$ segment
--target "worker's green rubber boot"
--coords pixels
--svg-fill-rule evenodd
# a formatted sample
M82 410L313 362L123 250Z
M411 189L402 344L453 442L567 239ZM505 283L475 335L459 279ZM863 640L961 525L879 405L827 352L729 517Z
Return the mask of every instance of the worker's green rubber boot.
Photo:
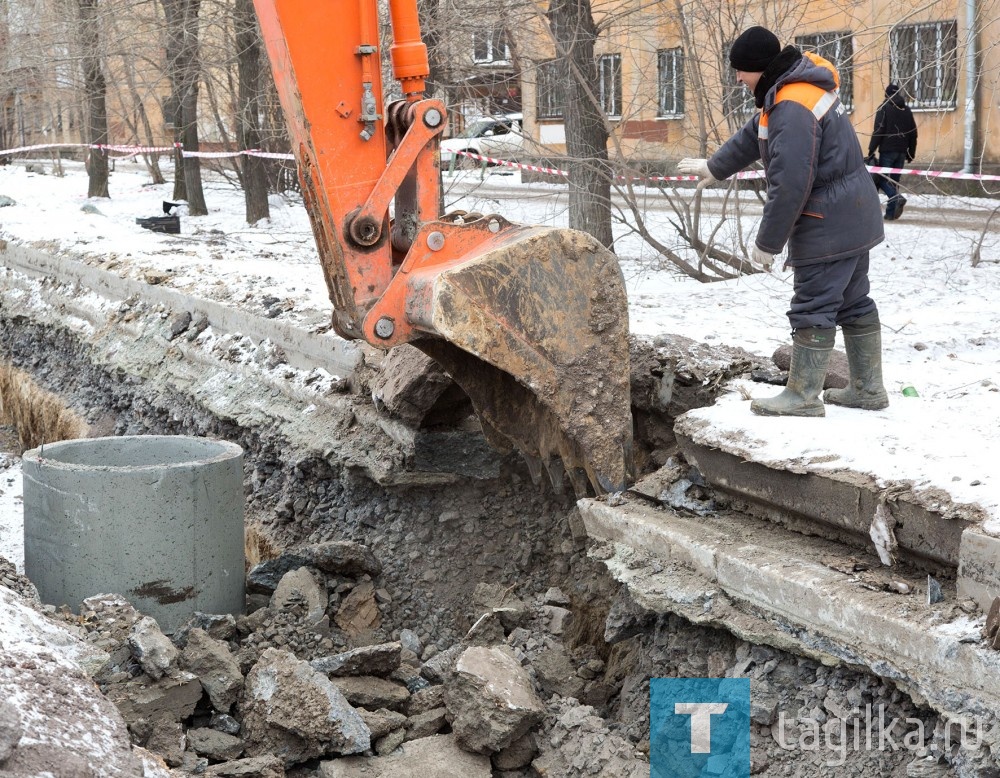
M828 389L824 394L824 400L829 403L846 407L870 410L877 410L889 406L889 400L883 384L881 356L881 328L878 313L874 312L842 326L849 367L850 380L848 387L841 389Z
M755 400L750 404L753 414L771 416L795 416L820 417L825 416L825 406L819 396L824 384L828 365L835 339L836 328L811 328L795 330L793 337L793 346L786 388L776 397Z

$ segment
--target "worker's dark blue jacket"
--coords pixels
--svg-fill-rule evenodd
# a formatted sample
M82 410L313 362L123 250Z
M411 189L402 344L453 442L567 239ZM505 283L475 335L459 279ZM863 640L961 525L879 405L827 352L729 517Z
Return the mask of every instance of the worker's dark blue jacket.
M785 72L765 96L762 109L707 161L713 177L723 180L761 159L767 178L767 197L756 240L759 249L777 255L788 245L788 264L794 266L837 260L865 252L885 239L879 198L865 165L859 140L836 92L840 80L833 66L823 58L808 52Z

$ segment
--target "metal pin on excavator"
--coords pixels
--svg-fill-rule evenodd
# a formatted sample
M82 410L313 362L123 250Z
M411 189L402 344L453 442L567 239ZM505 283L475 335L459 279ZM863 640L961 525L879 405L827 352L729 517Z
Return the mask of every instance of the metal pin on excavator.
M362 339L382 349L409 342L440 363L471 400L488 442L501 450L519 449L537 483L544 466L558 491L566 474L579 495L586 492L588 480L597 493L622 491L631 475L632 427L629 392L627 299L617 258L587 234L571 230L513 224L498 215L440 214L439 140L447 119L443 102L425 97L428 60L418 21L416 0L390 0L392 66L404 96L380 112L383 102L376 0L254 0L297 161L305 199L334 309L334 329L345 339Z

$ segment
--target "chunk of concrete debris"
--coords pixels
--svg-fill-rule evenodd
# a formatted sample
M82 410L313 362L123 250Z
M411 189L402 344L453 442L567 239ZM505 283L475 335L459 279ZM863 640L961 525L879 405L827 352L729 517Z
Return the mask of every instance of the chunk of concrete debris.
M416 740L438 734L446 726L448 711L446 707L442 706L413 716L406 722L406 740Z
M0 699L0 766L11 756L23 736L24 730L18 711L13 705Z
M580 698L585 688L585 681L577 673L577 668L566 651L562 648L542 649L532 662L532 666L541 687L544 692L549 695L555 694L564 697Z
M272 754L264 756L245 758L208 766L204 771L203 775L213 778L285 778L286 774L282 760Z
M411 426L419 427L427 416L432 413L442 400L447 401L448 397L442 397L456 386L438 363L411 345L405 344L390 350L384 358L372 389L372 399L378 409L401 419ZM460 417L468 414L467 402L461 404Z
M180 666L198 677L216 711L227 714L232 706L236 702L243 687L244 680L238 662L231 652L227 643L211 638L203 629L195 628L189 632L186 645L180 657Z
M577 766L585 764L590 775L620 778L650 778L650 765L636 754L634 745L609 730L606 722L590 706L579 706L573 701L563 700L549 707L551 725L536 740L541 752L531 763L535 770L543 776L561 776L578 774Z
M330 680L353 706L366 708L373 711L382 708L392 710L400 708L409 699L410 693L406 687L398 683L382 678L371 676L359 676L355 677L338 677Z
M927 591L928 605L932 605L944 601L944 596L940 582L929 574L927 577Z
M543 598L543 604L561 606L570 606L570 599L559 587L550 587L546 592Z
M85 775L98 775L109 778L131 778L142 773L141 762L133 752L125 722L112 703L102 695L87 672L71 658L74 654L89 656L83 649L82 641L62 625L47 618L16 593L0 585L0 701L0 730L0 773L12 776L36 776L44 773L57 778Z
M512 593L511 587L495 584L481 582L476 585L473 595L473 606L477 616L490 612L495 612L506 630L511 630L523 624L529 616L529 609L525 603Z
M147 675L154 680L158 680L168 674L176 664L179 654L178 650L170 640L161 631L155 619L147 616L142 618L133 626L128 639L129 646L133 656Z
M185 647L188 635L193 628L201 629L210 637L216 640L228 641L236 635L237 629L236 617L231 614L208 614L196 611L189 620L172 634L171 638L175 645L181 649Z
M275 611L299 612L306 624L318 624L325 615L329 600L325 581L315 571L308 567L301 567L283 574L270 600L270 607Z
M400 667L402 646L399 642L392 642L358 648L332 656L314 659L310 663L313 668L329 676L344 676L363 675L385 677Z
M382 708L372 712L361 707L358 712L370 731L372 740L380 739L391 732L406 727L407 721L406 716L400 713Z
M177 671L173 676L161 678L159 681L151 682L145 677L126 684L114 684L108 688L107 695L116 706L125 720L131 723L140 719L150 719L161 713L167 713L172 720L179 721L192 715L203 692L201 684L196 676L185 671Z
M465 647L459 644L450 647L434 655L421 665L421 675L429 681L436 684L447 683L453 676L456 664Z
M536 734L529 732L492 756L492 763L495 769L502 772L516 771L528 767L539 752L536 741Z
M472 752L486 754L497 752L522 736L541 721L545 712L543 704L537 696L527 672L510 651L500 648L472 647L465 650L457 661L455 674L445 690L445 700L452 722L453 731L461 747Z
M187 740L188 746L200 755L216 761L227 761L239 758L242 754L244 749L243 741L239 738L210 728L192 728L187 731Z
M333 541L324 543L299 546L284 550L277 558L263 561L252 567L247 576L248 591L270 593L275 590L282 576L291 570L306 566L329 574L355 576L366 574L375 576L381 573L382 565L367 547L350 541Z
M573 617L572 611L562 607L547 605L540 608L540 612L547 618L548 630L552 635L562 635L568 627Z
M374 593L374 584L370 581L360 581L350 592L341 604L335 618L336 625L352 639L371 634L381 624L381 614Z
M459 747L453 735L439 735L405 742L398 751L390 755L374 758L351 757L319 763L319 778L490 778L492 772L489 757L466 752Z
M273 754L281 758L286 767L311 759L337 754L355 754L368 750L371 746L369 729L359 715L329 679L287 651L268 648L247 675L241 707L243 714L243 732L247 755L253 756Z

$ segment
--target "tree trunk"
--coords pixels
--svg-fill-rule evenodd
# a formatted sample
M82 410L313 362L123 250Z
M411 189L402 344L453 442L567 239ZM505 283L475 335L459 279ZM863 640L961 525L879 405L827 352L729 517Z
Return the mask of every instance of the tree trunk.
M252 0L236 0L234 9L235 21L235 34L238 57L238 104L236 122L238 144L242 150L261 148L260 118L262 114L261 73L261 45ZM247 224L252 224L269 216L267 173L264 158L245 155L241 159Z
M569 203L569 227L587 232L608 248L613 244L610 204L611 173L607 150L608 132L602 108L592 87L598 82L594 53L597 29L593 19L590 0L551 0L548 16L555 42L564 92L563 111L568 159Z
M108 144L108 128L106 104L107 85L103 74L100 56L97 14L97 0L78 0L85 91L87 108L87 139L90 144ZM90 149L87 158L87 169L89 178L88 197L98 197L109 198L109 170L107 154L104 150Z
M197 126L200 77L200 62L198 52L198 16L200 8L200 0L162 0L166 14L168 42L167 46L168 64L173 91L177 99L177 114L180 118L175 121L175 137L179 137L184 151L195 152L199 150L199 140ZM179 178L182 171L186 193L186 198L189 214L193 216L208 214L202 186L199 158L177 154L181 157L181 165L174 175ZM175 197L178 188L175 181Z

